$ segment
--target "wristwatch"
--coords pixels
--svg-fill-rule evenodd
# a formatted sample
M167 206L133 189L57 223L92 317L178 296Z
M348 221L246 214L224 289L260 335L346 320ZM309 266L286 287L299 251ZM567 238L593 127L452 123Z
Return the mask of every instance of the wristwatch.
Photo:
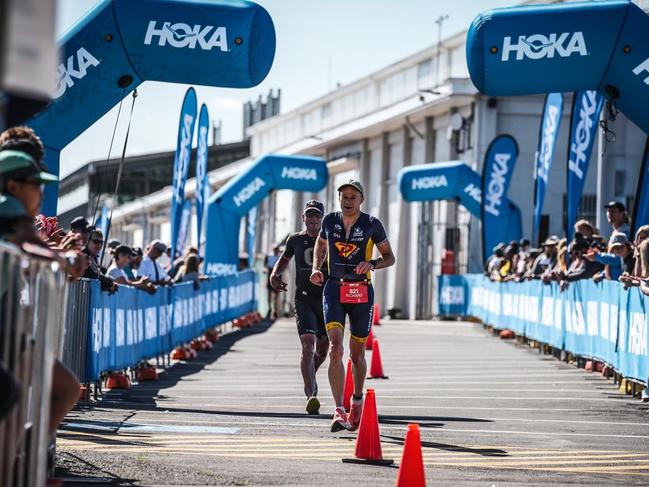
M376 268L377 264L377 260L373 259L369 260L369 263L373 266L372 270L373 272Z

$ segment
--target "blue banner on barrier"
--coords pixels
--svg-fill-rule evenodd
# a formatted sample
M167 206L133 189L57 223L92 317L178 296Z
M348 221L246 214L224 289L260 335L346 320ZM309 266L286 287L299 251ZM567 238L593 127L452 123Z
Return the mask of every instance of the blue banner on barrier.
M238 317L255 309L256 304L254 291L256 276L253 271L246 271L232 276L212 278L202 282L200 290L196 291L191 283L183 283L170 288L160 288L154 295L126 286L121 286L116 294L110 295L101 291L98 281L92 281L90 300L87 367L85 381L96 380L103 371L117 370L136 365L141 360L167 352L177 345L198 337L207 329Z
M499 283L493 282L481 275L463 275L459 276L440 276L438 290L439 314L446 316L474 316L499 329L507 328L527 337L582 356L594 358L611 365L625 377L646 381L649 377L649 365L646 306L647 299L636 287L626 290L616 281L607 281L598 283L588 280L573 282L564 292L555 284L545 285L539 280L532 281Z

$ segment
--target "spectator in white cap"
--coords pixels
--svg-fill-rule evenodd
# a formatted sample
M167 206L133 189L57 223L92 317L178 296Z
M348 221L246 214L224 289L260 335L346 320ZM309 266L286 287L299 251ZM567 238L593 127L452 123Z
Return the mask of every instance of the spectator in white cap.
M160 240L155 239L149 246L148 252L143 258L137 273L138 277L146 276L151 284L158 285L165 285L171 283L171 278L163 268L158 264L157 259L166 252L167 246Z

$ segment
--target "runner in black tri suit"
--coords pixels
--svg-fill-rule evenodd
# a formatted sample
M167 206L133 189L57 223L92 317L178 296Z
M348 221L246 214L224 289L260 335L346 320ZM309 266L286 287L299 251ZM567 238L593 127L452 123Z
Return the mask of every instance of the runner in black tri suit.
M320 201L312 200L307 202L304 208L302 217L306 227L304 231L290 235L286 242L285 249L272 271L270 277L270 284L276 291L286 291L287 284L280 277L294 255L296 266L295 295L294 304L297 326L302 346L301 369L304 382L304 390L307 397L306 411L310 414L318 414L320 406L317 394L316 372L325 359L328 347L328 338L324 323L322 304L322 287L310 282L315 242L318 237L324 211L324 206Z
M329 380L336 406L331 427L332 433L346 428L351 431L357 430L360 423L363 401L363 388L366 375L365 343L369 334L373 312L374 292L371 283L371 271L393 265L395 258L382 223L376 218L359 210L364 198L363 188L358 181L351 180L338 188L341 211L329 214L324 217L319 238L315 248L311 281L315 284L324 285L323 296L323 309L330 347ZM342 360L344 352L343 339L346 315L350 317L350 354L353 364L354 392L348 415L343 406L343 394L345 371ZM329 278L325 281L319 266L327 255ZM381 256L377 261L372 258L375 245Z

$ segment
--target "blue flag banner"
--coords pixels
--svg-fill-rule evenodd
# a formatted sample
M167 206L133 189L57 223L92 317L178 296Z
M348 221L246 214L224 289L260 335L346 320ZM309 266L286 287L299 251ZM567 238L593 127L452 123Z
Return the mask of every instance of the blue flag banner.
M474 316L498 329L510 329L523 336L581 356L595 359L611 365L625 377L645 382L649 377L649 337L647 333L647 315L649 299L636 287L625 290L621 284L615 281L605 281L597 283L591 280L573 281L563 293L556 283L546 285L538 280L500 283L491 281L483 275L469 275L440 276L438 290L438 314L449 316Z
M275 30L268 12L257 4L244 0L233 1L213 0L100 0L59 39L61 61L58 66L55 97L51 104L26 123L38 133L46 148L46 163L52 173L59 175L59 152L105 114L127 95L146 80L234 88L248 88L258 85L270 71L275 53ZM47 186L43 211L48 215L56 215L58 186L54 184Z
M423 201L448 200L457 201L469 211L475 217L482 218L482 182L479 174L463 161L451 161L432 164L413 165L401 169L398 175L399 187L403 199L408 202ZM507 242L511 240L519 240L522 236L521 214L519 208L504 195L499 205L499 224L494 228L494 232L490 237L490 241L501 242Z
M100 217L97 223L97 227L101 230L105 239L107 237L109 229L109 223L110 225L107 209L105 206L102 206Z
M173 181L172 182L173 192L171 206L171 255L172 260L178 255L176 243L177 244L179 233L183 206L185 198L185 192L184 190L190 162L192 142L197 113L197 103L195 90L191 87L186 92L182 106L180 116L178 135L174 163Z
M647 137L643 154L643 158L635 194L634 204L631 224L633 226L631 235L635 235L635 233L640 226L649 224L649 141L649 137Z
M187 238L189 234L190 230L192 210L192 200L185 200L183 204L180 220L179 230L175 248L176 248L176 252L180 255L182 255L185 249L187 242Z
M102 372L134 366L140 361L170 351L176 346L200 336L205 330L239 317L255 309L255 298L254 291L256 276L251 270L230 276L214 278L201 282L200 290L196 291L191 283L182 283L172 287L162 287L153 295L128 286L120 286L119 292L111 295L100 290L100 282L95 280L90 282L90 297L87 364L85 381L97 380Z
M252 268L254 264L255 243L256 235L256 228L258 211L258 207L253 207L248 213L247 243L248 263L248 267Z
M559 130L561 119L563 103L563 95L560 93L552 93L546 96L541 125L540 129L538 150L536 156L535 167L534 216L533 220L532 239L533 245L538 243L539 228L545 195L548 185L548 180L553 158L554 151Z
M585 180L589 166L600 114L603 104L604 98L598 91L588 90L574 93L571 114L570 138L568 148L567 181L567 213L565 233L569 241L573 238L573 228L579 209Z
M492 141L486 153L483 166L482 185L482 203L481 208L482 230L482 241L483 259L490 255L492 248L500 242L496 240L500 235L499 229L503 223L503 217L509 210L503 206L506 204L508 188L510 184L519 152L517 143L511 135L500 135Z
M199 116L197 138L196 183L195 195L196 201L197 242L197 247L199 250L199 255L202 255L201 249L202 237L202 230L204 211L204 205L207 197L208 185L208 145L209 123L209 117L207 108L204 103L201 107Z

